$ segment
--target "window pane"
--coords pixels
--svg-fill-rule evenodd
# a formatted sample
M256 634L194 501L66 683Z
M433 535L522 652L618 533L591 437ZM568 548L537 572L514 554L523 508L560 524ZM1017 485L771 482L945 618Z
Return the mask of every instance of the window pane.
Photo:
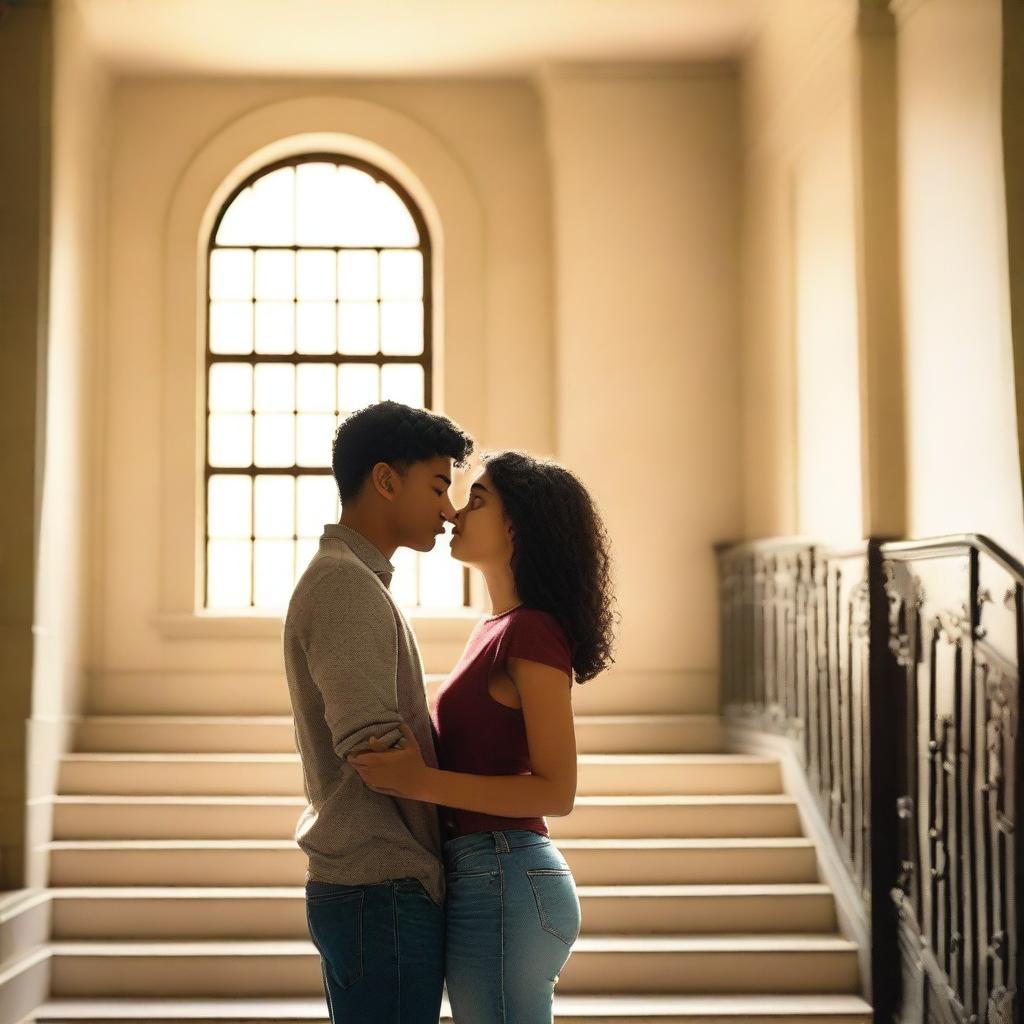
M258 222L258 211L255 207L251 188L246 188L236 197L225 211L219 224L215 240L217 245L252 244L256 239L260 226Z
M248 539L252 532L252 482L250 477L239 475L210 475L208 489L208 535L213 538L225 538Z
M338 172L338 187L341 216L340 223L341 232L339 244L349 246L370 245L379 244L380 230L374 216L376 183L370 175L353 167L341 166Z
M326 524L337 522L340 518L337 487L333 476L321 475L307 475L297 477L297 520L298 536L309 538L319 538Z
M339 299L358 300L376 299L378 295L378 281L377 252L372 251L343 251L338 254L338 295Z
M417 597L416 588L417 566L416 552L408 548L401 547L397 549L390 560L395 567L395 571L389 588L394 600L401 606L408 607L416 604Z
M336 367L328 364L307 364L299 364L297 371L297 409L302 412L334 412L336 408Z
M252 416L247 414L211 414L209 418L209 462L212 467L248 467L252 461Z
M214 608L246 608L250 606L251 562L251 543L247 540L215 540L208 541L207 552L207 606Z
M254 230L248 240L251 244L274 245L293 245L295 241L294 208L294 167L285 167L260 177L251 187L251 214L250 225Z
M257 412L292 412L295 407L295 377L296 369L294 365L277 363L258 363L255 368L255 408Z
M381 351L386 354L397 355L417 355L423 352L423 319L422 302L382 302L380 307L381 323Z
M251 251L246 249L235 250L213 250L210 256L210 298L221 300L250 300L253 296L253 256Z
M339 346L338 351L344 354L375 354L378 350L378 304L374 302L341 302L339 306Z
M371 216L374 222L374 235L380 245L415 246L419 244L419 234L408 208L394 190L382 183L377 183L375 201Z
M258 353L289 354L294 353L295 307L294 302L257 302L255 317L255 348Z
M424 298L428 295L422 241L414 216L396 190L363 169L322 158L266 173L236 195L220 218L209 260L209 352L215 356L266 354L258 363L212 361L208 373L208 464L215 468L268 467L254 477L215 470L207 480L208 606L213 608L284 607L294 584L316 553L324 524L338 522L341 509L333 476L311 470L329 469L335 428L344 417L385 397L422 409L427 401L424 365L392 362L381 366L347 362L349 356L421 357L425 347ZM429 554L400 549L392 560L398 568L390 589L403 605L461 606L464 567L451 558L444 534ZM266 362L266 356L282 356L287 362ZM309 467L295 477L292 467Z
M336 350L336 325L335 321L336 309L334 302L303 302L297 304L297 349L299 353L312 354L333 354Z
M253 389L253 374L251 365L234 363L213 363L210 368L209 395L208 404L211 412L248 412L252 410Z
M427 606L441 608L450 608L463 606L463 564L451 557L449 541L451 535L449 530L438 537L434 547L431 551L420 554L420 604Z
M336 254L332 251L300 251L297 255L297 297L301 300L324 300L333 301L336 297Z
M255 263L255 297L261 300L290 300L294 298L295 290L295 255L292 251L270 250L261 250L256 252Z
M297 416L296 461L298 465L309 467L325 467L331 465L331 451L335 425L335 415L331 414L301 414Z
M338 409L343 413L353 412L379 400L379 368L373 365L343 364L338 369Z
M215 301L210 304L209 320L210 346L211 352L221 354L249 354L253 348L253 306L251 302L225 302Z
M381 400L389 399L415 407L424 407L424 371L422 365L390 364L382 367L381 386Z
M254 559L254 603L255 607L272 608L285 607L290 596L294 578L294 543L290 540L257 540L255 544Z
M340 208L337 188L338 168L334 163L310 162L298 166L296 181L297 245L330 245L335 243L340 234L339 222Z
M255 528L254 533L257 538L290 538L294 535L295 517L295 480L292 476L275 475L273 476L256 476L255 481Z
M339 245L377 245L410 246L418 244L418 233L408 209L390 186L355 168L342 166L339 170L338 177L342 213L341 222L342 233Z
M295 416L288 414L257 414L255 428L255 465L267 467L289 467L294 465L295 448L294 425Z
M392 250L382 252L380 256L380 296L385 299L421 299L423 292L423 269L422 254L417 250Z

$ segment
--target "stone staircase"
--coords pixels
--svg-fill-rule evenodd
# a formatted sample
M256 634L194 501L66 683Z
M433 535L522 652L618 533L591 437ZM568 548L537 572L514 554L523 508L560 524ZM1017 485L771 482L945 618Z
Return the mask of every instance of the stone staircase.
M304 799L288 714L226 715L215 697L190 715L164 702L159 714L137 690L132 714L96 714L77 721L72 750L61 762L50 845L50 999L29 1018L39 1022L177 1020L326 1020L318 960L306 930L302 883L306 860L290 838ZM779 763L771 757L726 753L718 716L657 710L658 694L640 714L612 714L607 699L580 692L576 721L579 774L574 813L548 820L551 835L575 872L583 914L582 932L557 986L556 1021L647 1022L774 1021L867 1024L872 1012L859 994L857 946L838 932L834 896L819 879L815 846L802 834L796 804L783 790ZM428 678L431 701L443 677Z

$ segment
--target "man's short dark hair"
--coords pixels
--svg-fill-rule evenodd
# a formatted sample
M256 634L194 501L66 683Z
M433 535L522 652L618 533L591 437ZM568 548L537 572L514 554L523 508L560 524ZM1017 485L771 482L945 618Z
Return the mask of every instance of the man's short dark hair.
M385 462L404 473L412 463L429 460L439 456L451 457L458 468L464 466L474 447L474 439L445 416L389 400L370 405L350 415L337 428L332 447L332 468L342 502L355 497L375 464Z

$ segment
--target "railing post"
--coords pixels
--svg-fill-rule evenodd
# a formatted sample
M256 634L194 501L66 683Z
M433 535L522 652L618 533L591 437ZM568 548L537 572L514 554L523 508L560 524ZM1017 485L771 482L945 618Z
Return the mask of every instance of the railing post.
M890 1024L898 1018L900 999L900 975L896 908L891 893L897 877L898 859L898 821L897 814L904 705L900 674L889 647L890 628L882 562L881 540L874 538L868 544L869 626L869 737L870 849L866 860L870 867L871 965L871 998L875 1024Z

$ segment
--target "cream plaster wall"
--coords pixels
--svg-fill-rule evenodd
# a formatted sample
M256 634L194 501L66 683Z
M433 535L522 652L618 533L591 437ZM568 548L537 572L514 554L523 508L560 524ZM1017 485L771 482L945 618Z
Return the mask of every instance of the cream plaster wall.
M1018 456L1010 318L1006 211L1001 122L1001 5L999 0L929 0L909 7L899 33L900 142L905 341L908 369L908 530L913 537L964 531L986 533L1017 557L1024 558L1024 524Z
M772 6L743 70L743 294L742 345L743 533L747 538L798 533L836 542L858 538L863 532L858 377L858 324L855 225L853 50L856 4L849 0L784 0Z
M590 486L602 506L614 544L622 622L620 664L639 670L681 670L680 687L690 686L691 674L713 673L717 663L717 610L713 542L737 536L739 529L739 400L737 347L739 128L737 78L730 67L557 69L545 81L549 144L554 178L558 346L557 403L559 454Z
M50 795L54 790L56 762L68 743L67 718L82 711L86 703L89 628L93 609L89 591L89 576L98 566L94 558L96 473L103 460L92 392L102 368L97 364L99 324L103 311L105 213L110 87L109 75L93 55L78 12L73 3L61 2L54 9L54 68L52 122L53 163L50 198L50 246L49 315L43 385L45 389L39 541L36 569L35 644L27 787L30 850L49 837ZM29 884L41 884L44 859L33 855L29 861Z

